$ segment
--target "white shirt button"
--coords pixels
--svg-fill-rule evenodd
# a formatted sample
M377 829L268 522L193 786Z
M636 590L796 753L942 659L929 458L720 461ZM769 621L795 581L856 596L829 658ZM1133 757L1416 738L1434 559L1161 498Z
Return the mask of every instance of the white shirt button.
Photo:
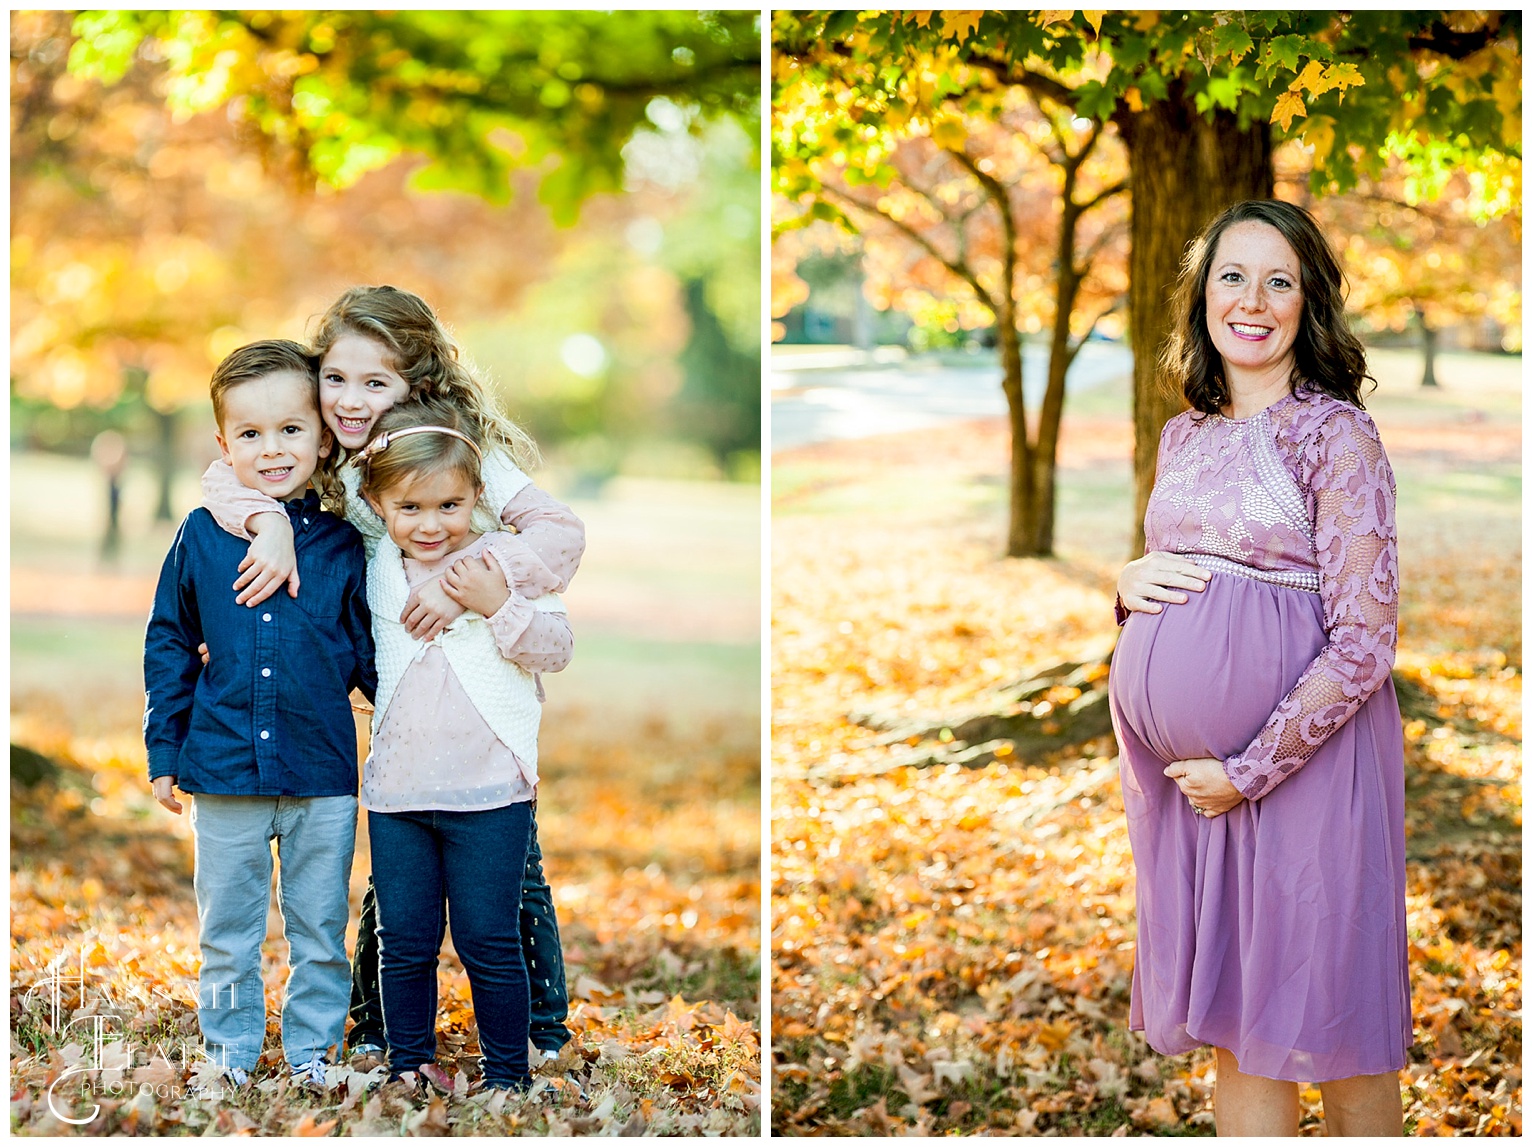
M263 740L268 740L270 735L268 730L262 730L260 733L260 738Z
M270 668L262 668L261 673L262 677L270 678L271 673Z
M273 616L268 612L263 614L262 619L265 622L270 622Z

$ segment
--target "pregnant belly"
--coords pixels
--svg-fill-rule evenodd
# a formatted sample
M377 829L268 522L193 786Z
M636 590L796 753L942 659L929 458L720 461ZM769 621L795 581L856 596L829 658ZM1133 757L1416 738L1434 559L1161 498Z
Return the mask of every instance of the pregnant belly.
M1202 593L1191 593L1185 604L1166 604L1161 614L1131 613L1112 658L1110 688L1114 711L1122 726L1165 761L1207 757L1224 759L1246 748L1325 642L1321 599L1317 595L1216 571Z

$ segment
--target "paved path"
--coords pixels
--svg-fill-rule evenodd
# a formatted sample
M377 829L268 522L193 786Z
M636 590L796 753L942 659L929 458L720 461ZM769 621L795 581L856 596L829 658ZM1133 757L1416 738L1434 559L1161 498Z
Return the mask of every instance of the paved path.
M778 450L825 441L856 438L917 429L950 421L1000 416L1007 413L998 364L992 354L977 358L972 365L923 359L858 363L858 351L828 349L825 355L773 356L768 367L771 392L771 449ZM1092 342L1083 349L1071 368L1067 384L1072 391L1097 385L1131 371L1131 354L1125 346ZM1047 354L1043 348L1027 352L1023 369L1026 398L1031 410L1040 402L1046 378Z

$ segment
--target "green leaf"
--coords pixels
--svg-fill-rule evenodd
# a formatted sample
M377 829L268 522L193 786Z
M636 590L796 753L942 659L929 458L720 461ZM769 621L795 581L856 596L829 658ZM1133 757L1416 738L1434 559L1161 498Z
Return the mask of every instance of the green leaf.
M1116 99L1113 93L1098 80L1090 80L1076 88L1076 96L1075 111L1082 117L1104 121L1111 117L1116 105Z
M1242 25L1230 23L1215 28L1212 37L1213 48L1216 56L1227 56L1232 64L1237 64L1248 53L1252 51L1254 46L1249 34Z
M1208 82L1204 91L1196 94L1195 99L1198 111L1206 115L1216 107L1233 112L1237 107L1240 95L1246 88L1244 76L1240 69L1235 69L1226 75L1220 76L1215 74Z
M1306 52L1310 42L1307 37L1289 34L1275 37L1268 41L1263 55L1260 74L1262 79L1270 79L1277 71L1297 73L1300 59Z

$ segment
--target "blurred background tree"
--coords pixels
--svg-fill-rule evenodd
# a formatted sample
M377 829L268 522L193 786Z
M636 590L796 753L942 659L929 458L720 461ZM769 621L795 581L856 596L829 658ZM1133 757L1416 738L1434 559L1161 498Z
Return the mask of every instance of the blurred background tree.
M209 369L232 347L258 337L295 336L347 285L387 281L422 293L449 323L508 408L577 476L594 484L624 468L689 477L758 473L759 381L741 382L741 362L759 356L758 19L756 12L287 12L19 12L12 15L12 442L82 453L97 432L114 427L161 458L161 512L167 516L174 461L210 451L204 425L181 427L183 409L204 406Z
M1519 197L1505 194L1508 178L1519 190L1521 23L1520 12L1406 11L827 11L775 14L773 76L774 168L800 152L792 128L798 109L819 106L825 114L822 165L853 169L869 135L865 112L870 105L936 139L976 95L1016 87L1089 123L1113 124L1125 148L1132 187L1128 287L1128 332L1133 351L1136 502L1135 521L1140 522L1152 481L1159 431L1181 402L1157 387L1155 364L1168 319L1166 304L1187 243L1216 212L1238 200L1270 196L1276 189L1274 150L1286 141L1305 150L1310 196L1342 194L1365 180L1384 179L1390 162L1401 163L1428 199L1445 191L1451 172L1472 166L1491 184L1479 200L1502 206L1490 216L1519 211ZM780 190L831 219L834 199L803 181ZM843 100L827 87L830 76L858 68L864 94Z
M864 294L910 314L925 346L948 344L964 329L982 328L998 352L1012 441L1006 552L1012 556L1050 556L1053 548L1057 448L1068 367L1104 318L1121 309L1126 284L1126 162L1115 131L1021 88L978 84L973 76L941 77L964 66L930 54L913 54L899 66L880 67L867 58L813 50L814 19L799 25L791 12L775 15L776 72L805 89L773 108L773 184L779 195L801 208L775 222L777 236L826 220L862 236ZM1029 417L1024 394L1021 339L1044 333L1050 352L1039 408ZM898 73L896 97L888 89L889 68Z

